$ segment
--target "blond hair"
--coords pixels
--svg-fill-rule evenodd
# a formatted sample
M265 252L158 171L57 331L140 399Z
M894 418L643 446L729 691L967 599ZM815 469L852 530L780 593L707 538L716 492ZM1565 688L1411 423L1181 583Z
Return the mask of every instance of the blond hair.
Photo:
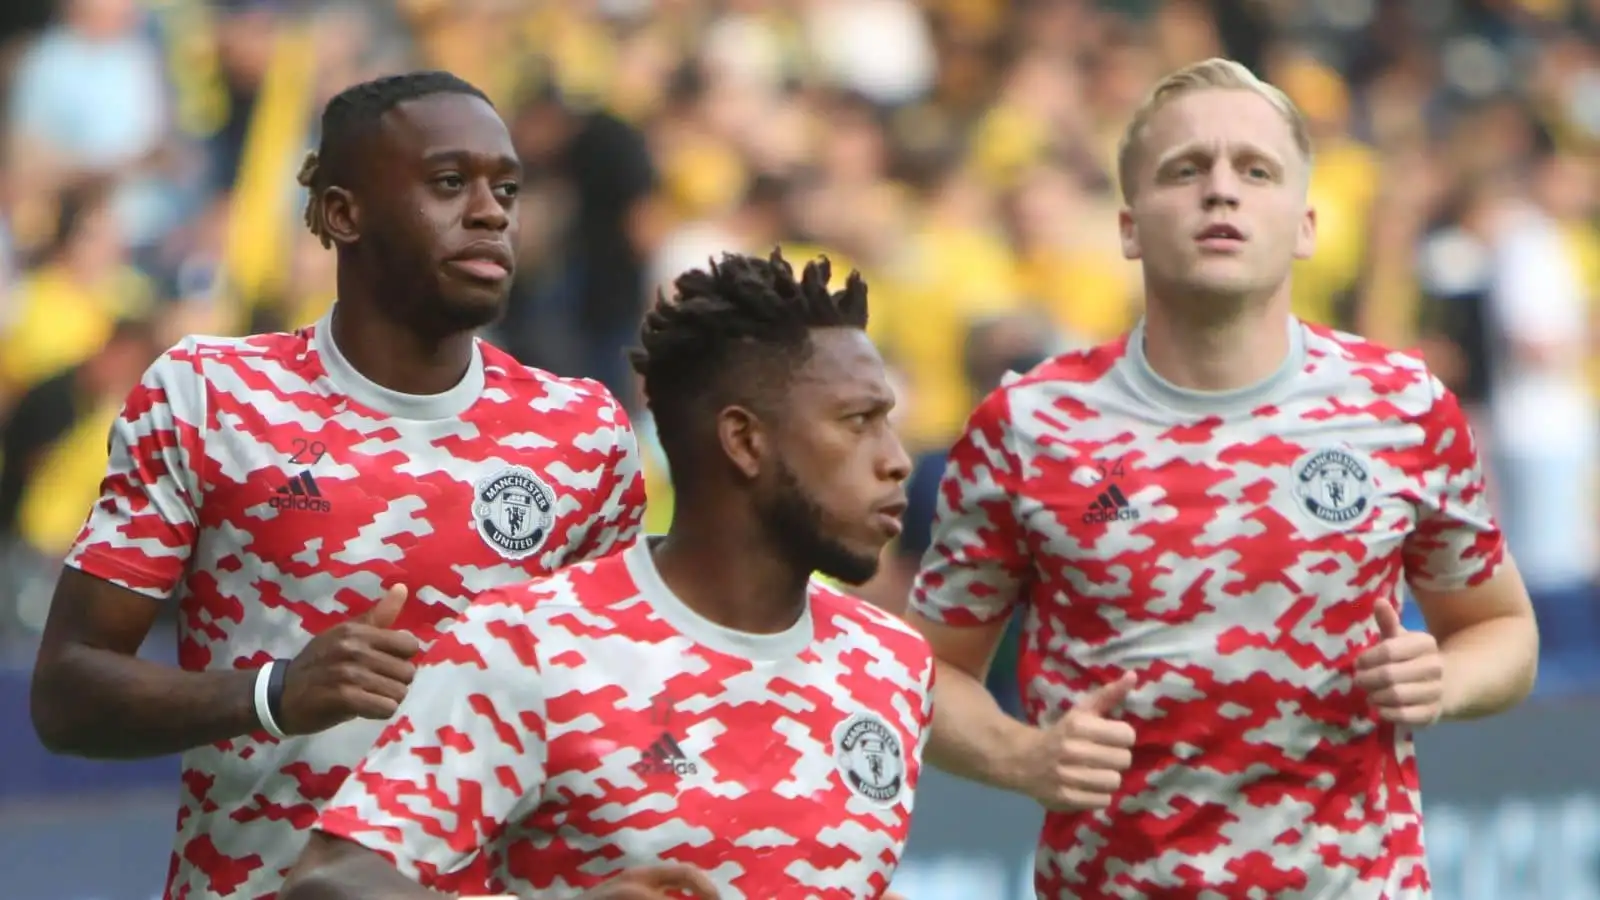
M1130 201L1133 195L1134 171L1139 162L1140 143L1151 119L1162 108L1170 102L1188 94L1211 90L1232 90L1253 92L1265 99L1277 110L1290 127L1296 144L1308 166L1312 158L1312 144L1306 121L1292 100L1280 89L1258 78L1244 65L1230 59L1212 58L1185 67L1170 74L1158 83L1135 112L1118 145L1117 158L1117 175L1124 202Z

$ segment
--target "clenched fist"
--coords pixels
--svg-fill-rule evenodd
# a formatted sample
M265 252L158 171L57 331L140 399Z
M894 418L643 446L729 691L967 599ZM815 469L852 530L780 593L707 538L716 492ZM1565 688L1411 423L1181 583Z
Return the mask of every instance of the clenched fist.
M688 897L694 900L719 900L719 893L714 883L702 871L685 865L664 865L627 870L615 878L580 895L578 900L675 900L680 897Z
M1444 681L1443 660L1435 638L1426 632L1405 630L1395 606L1381 599L1377 602L1375 615L1380 637L1379 642L1362 653L1356 660L1355 684L1366 692L1378 716L1385 721L1415 727L1423 727L1437 722L1443 711Z
M404 698L416 670L410 661L420 650L420 642L411 634L391 628L407 598L407 588L394 586L367 613L333 627L316 637L290 662L284 680L280 726L288 735L317 733L354 718L389 719Z
M1138 681L1133 673L1125 673L1121 678L1086 695L1057 721L1038 730L1027 752L1023 770L1024 791L1048 809L1073 812L1106 808L1121 785L1122 775L1131 765L1136 733L1130 724L1107 717L1120 706Z

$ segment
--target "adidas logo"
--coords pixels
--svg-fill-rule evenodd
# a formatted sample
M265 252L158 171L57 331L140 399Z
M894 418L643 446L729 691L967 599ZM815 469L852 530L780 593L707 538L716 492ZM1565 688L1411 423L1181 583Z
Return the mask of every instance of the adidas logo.
M270 507L287 511L303 511L326 513L331 510L331 503L323 498L317 483L309 471L302 471L299 475L291 478L284 484L278 487L270 500Z
M643 751L641 759L630 767L636 773L642 776L659 775L690 775L698 773L697 766L687 758L676 740L668 733L664 732L647 750Z
M1140 514L1138 510L1131 508L1130 502L1117 486L1113 484L1100 494L1083 517L1083 521L1088 524L1097 524L1118 521L1128 521L1140 519Z

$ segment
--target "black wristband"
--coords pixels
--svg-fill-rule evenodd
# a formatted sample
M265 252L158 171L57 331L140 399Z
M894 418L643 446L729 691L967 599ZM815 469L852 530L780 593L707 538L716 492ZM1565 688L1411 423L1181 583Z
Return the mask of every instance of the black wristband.
M281 730L284 724L282 705L285 690L286 676L289 666L289 660L277 659L271 664L273 668L268 680L267 705L273 720Z

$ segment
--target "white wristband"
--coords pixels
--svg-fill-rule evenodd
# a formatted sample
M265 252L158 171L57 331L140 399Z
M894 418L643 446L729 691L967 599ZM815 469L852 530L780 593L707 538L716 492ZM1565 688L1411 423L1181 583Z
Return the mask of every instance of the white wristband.
M271 682L276 667L285 664L282 660L275 660L260 668L254 687L254 705L259 722L265 731L274 738L281 740L287 737L272 716L269 700Z

